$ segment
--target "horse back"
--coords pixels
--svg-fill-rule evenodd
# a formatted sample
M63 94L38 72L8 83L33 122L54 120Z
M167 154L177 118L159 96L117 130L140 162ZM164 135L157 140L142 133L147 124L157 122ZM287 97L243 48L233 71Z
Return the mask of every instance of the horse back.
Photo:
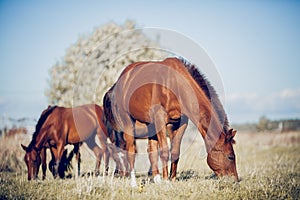
M144 123L154 123L156 116L162 113L159 120L166 123L171 120L172 121L179 119L186 110L194 110L190 108L186 108L181 105L192 104L190 101L191 94L194 94L194 89L198 86L195 82L180 60L176 58L168 58L160 62L140 62L132 64L125 68L115 85L113 90L114 94L111 96L114 96L113 103L118 105L121 113L127 112L135 119Z
M58 107L53 114L49 120L49 123L51 123L52 129L56 130L57 138L59 138L66 141L66 143L72 144L84 141L91 137L94 137L98 129L101 131L107 133L103 130L104 126L102 121L103 115L103 111L101 107L95 104L89 104L70 108Z

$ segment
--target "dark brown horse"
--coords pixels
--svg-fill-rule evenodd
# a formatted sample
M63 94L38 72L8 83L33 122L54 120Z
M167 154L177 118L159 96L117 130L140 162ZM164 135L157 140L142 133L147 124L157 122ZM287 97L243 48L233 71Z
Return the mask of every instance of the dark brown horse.
M57 107L59 106L49 107L43 112L36 127L36 130L28 147L21 145L26 152L24 157L28 170L28 181L32 178L36 178L38 173L38 169L41 163L41 151L44 158L46 148L50 148L53 160L51 166L53 174L56 177L59 171L59 166L64 150L65 145L70 144L75 145L75 149L79 151L79 145L81 142L85 142L89 148L93 151L97 159L96 170L99 170L101 159L104 154L106 171L108 170L108 161L109 157L106 140L107 141L108 134L103 123L103 111L101 107L95 104L90 104L71 108ZM97 135L100 142L101 148L96 143L95 136Z
M211 85L197 69L196 67L183 60L175 58L168 58L161 62L140 62L134 63L126 67L113 87L108 91L104 97L103 103L106 117L116 131L123 131L130 166L132 186L136 186L134 167L135 155L135 127L137 122L147 125L150 151L149 156L154 176L158 173L157 162L158 155L156 150L159 145L160 151L160 155L163 166L163 178L167 180L168 176L167 164L169 157L169 153L166 132L169 134L171 141L171 179L175 181L176 175L177 165L179 158L181 140L189 119L196 125L204 140L208 155L207 162L211 169L219 176L230 175L238 179L235 160L235 156L232 144L236 131L229 128L227 117L225 112L214 89Z
M38 152L39 156L36 155L33 151L29 154L27 154L27 158L25 155L24 159L27 165L28 171L28 179L35 178L33 179L37 178L40 164L42 164L42 179L44 180L46 177L47 161L47 157L46 152L48 148L51 149L49 143L45 143L42 149ZM48 116L53 110L56 106L48 106L48 108L43 111L40 117L36 126L36 130L33 136L33 138L34 138L41 128L44 122ZM74 143L74 148L71 152L73 158L74 152L76 155L76 157L78 165L78 174L80 171L80 156L79 147L82 143L76 143L75 145ZM51 153L52 159L49 163L49 169L55 177L55 172L53 168L54 166L55 160L55 156L52 150ZM63 154L62 161L60 166L70 166L70 162L68 161L69 157L67 158L65 154L67 150L65 150ZM62 179L64 176L65 170L60 169L63 167L60 167L59 172L58 170L58 174ZM29 149L21 143L22 148L26 151Z

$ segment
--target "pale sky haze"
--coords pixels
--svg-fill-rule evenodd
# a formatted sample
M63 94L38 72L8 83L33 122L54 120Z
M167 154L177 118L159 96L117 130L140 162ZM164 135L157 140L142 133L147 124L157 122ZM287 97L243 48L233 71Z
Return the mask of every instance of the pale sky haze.
M7 116L15 118L27 117L38 118L41 112L49 104L43 93L47 87L48 71L54 64L62 59L67 48L81 36L90 34L94 29L111 21L122 24L128 19L134 20L139 28L154 27L173 30L190 38L206 50L208 54L215 63L223 82L226 97L225 109L231 122L256 122L260 116L264 115L272 119L300 118L300 20L300 1L155 1L34 1L1 0L0 5L0 116Z

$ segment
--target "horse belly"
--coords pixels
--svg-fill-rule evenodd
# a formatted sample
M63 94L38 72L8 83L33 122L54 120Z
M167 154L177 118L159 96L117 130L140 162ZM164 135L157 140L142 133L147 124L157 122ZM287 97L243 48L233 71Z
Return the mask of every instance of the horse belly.
M136 121L135 126L135 137L138 138L147 138L148 136L148 130L147 125L138 121Z
M169 89L165 87L159 85L153 84L148 84L148 85L141 87L134 92L131 97L129 103L129 112L133 118L144 123L154 123L160 117L159 121L167 123L170 119L172 120L181 118L181 109L179 101L177 96Z
M68 141L66 141L70 144L72 144L80 142L83 140L85 140L78 135L80 134L69 134Z
M98 127L99 126L96 115L94 106L88 106L88 105L83 107L76 109L78 110L73 110L73 121L70 120L68 123L69 125L69 133L68 140L76 143L79 142L84 141L91 137L92 136L94 136L96 132L95 131Z
M73 125L75 126L69 126L67 141L70 144L72 144L84 141L91 137L95 132L95 127L98 127L91 122L84 123L76 122L78 123Z
M151 108L152 104L151 99L151 92L145 88L139 88L134 92L130 98L129 103L129 112L132 117L137 120L144 123L152 123L150 113Z

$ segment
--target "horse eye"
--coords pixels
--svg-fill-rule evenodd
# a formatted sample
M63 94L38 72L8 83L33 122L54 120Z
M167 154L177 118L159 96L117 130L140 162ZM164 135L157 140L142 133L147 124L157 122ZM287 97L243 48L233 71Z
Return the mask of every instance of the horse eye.
M227 157L229 159L227 160L234 161L235 157L234 155L230 155Z

